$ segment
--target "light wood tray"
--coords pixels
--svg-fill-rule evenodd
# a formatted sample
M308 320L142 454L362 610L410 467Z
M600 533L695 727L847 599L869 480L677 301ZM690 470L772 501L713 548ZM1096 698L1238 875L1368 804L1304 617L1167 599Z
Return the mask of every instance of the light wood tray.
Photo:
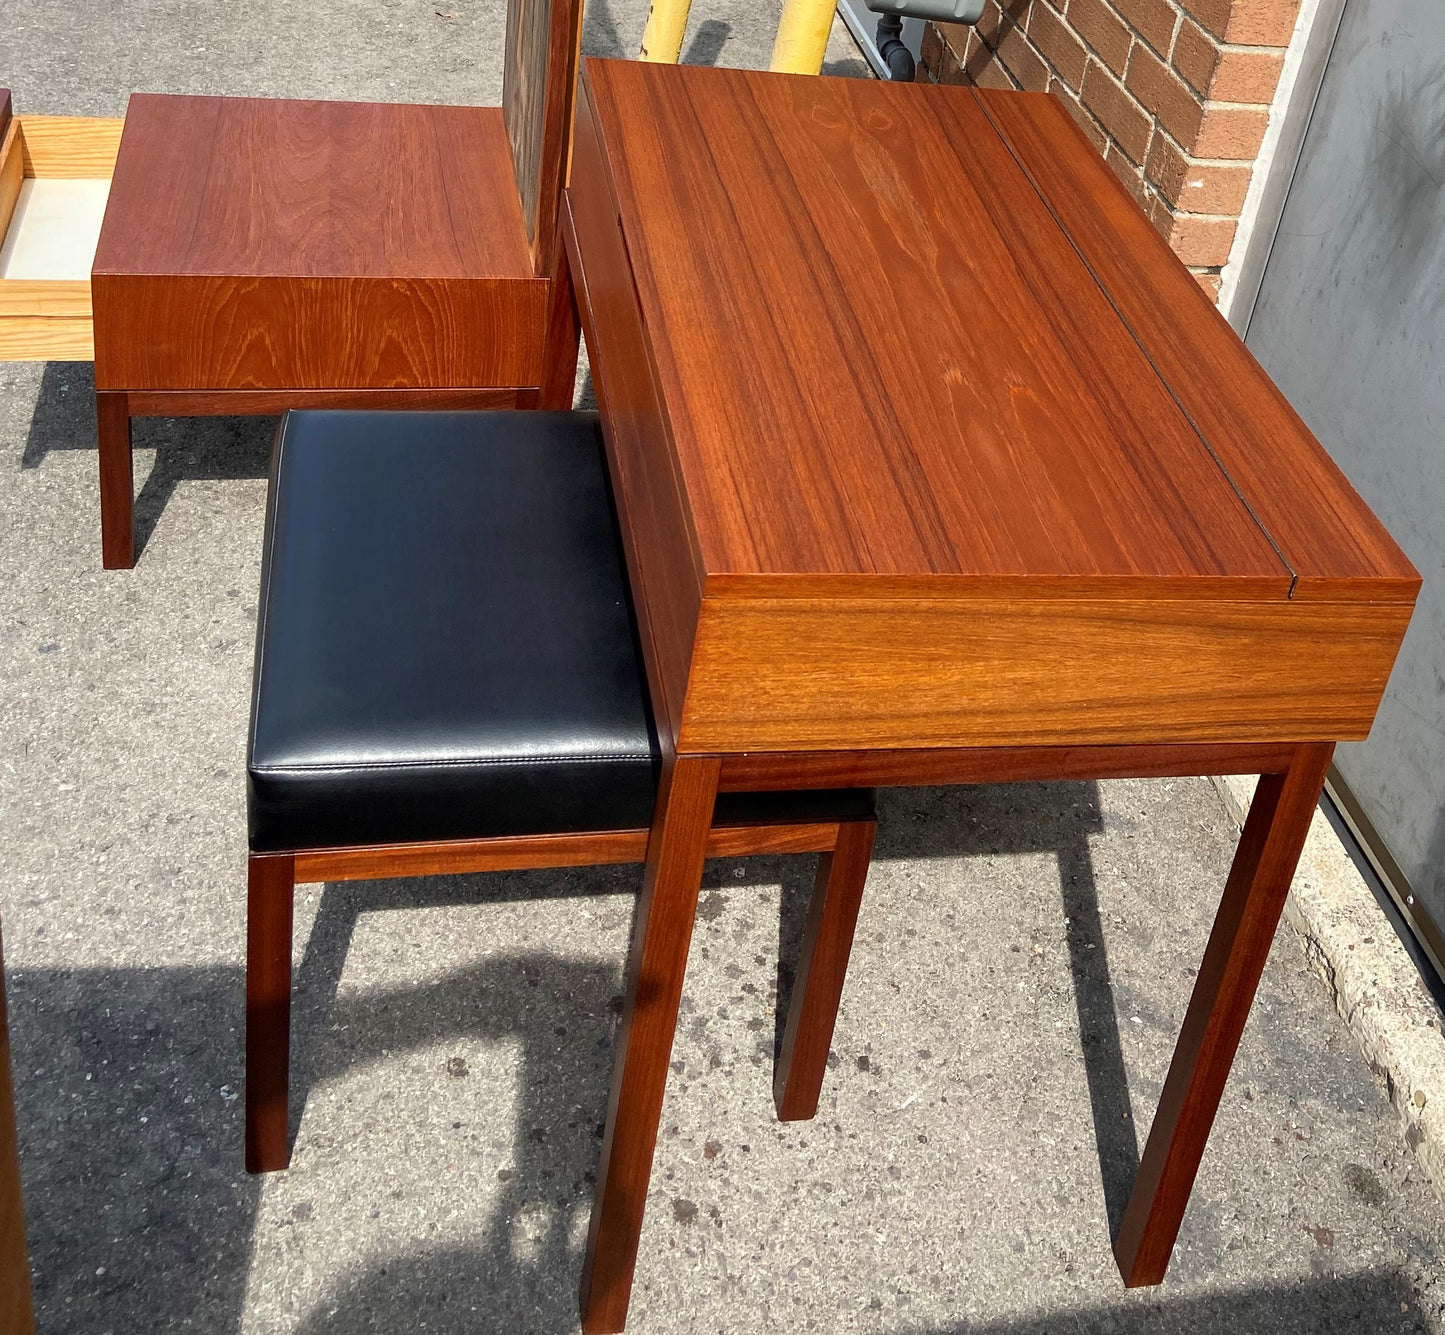
M0 288L0 360L94 360L90 271L124 120L51 116L14 116L7 127L0 148Z

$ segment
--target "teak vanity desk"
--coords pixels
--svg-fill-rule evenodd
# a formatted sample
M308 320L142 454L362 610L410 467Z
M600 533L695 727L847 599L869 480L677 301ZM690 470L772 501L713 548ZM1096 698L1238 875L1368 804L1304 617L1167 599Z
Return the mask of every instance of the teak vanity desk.
M563 229L596 384L665 759L634 943L581 1292L584 1331L623 1329L714 794L721 790L1255 773L1262 774L1114 1249L1127 1285L1161 1280L1335 742L1367 735L1419 588L1420 578L1055 100L1041 95L589 60L582 79Z

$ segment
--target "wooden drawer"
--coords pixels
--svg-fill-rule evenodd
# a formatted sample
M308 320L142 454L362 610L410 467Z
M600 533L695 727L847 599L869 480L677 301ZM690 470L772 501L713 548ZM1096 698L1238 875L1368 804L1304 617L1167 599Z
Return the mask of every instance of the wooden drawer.
M5 237L0 252L0 360L94 360L90 275L124 120L54 116L11 116L9 91L0 90L0 232Z

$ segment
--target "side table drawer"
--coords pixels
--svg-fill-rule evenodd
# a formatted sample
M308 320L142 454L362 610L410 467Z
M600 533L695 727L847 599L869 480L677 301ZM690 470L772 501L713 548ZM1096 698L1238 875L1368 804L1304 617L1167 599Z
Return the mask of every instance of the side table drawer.
M0 90L0 279L0 360L94 360L90 273L120 141L123 119L12 115L8 90Z

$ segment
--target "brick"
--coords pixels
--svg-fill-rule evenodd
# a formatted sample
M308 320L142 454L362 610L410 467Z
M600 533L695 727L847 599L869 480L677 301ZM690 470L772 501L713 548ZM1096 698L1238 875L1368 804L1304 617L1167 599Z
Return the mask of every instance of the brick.
M925 35L921 45L921 56L935 83L943 85L956 85L971 82L964 74L963 63L956 51L944 41L941 35L935 34L933 44L928 39L930 34L935 33L935 25L930 24L925 27Z
M1222 52L1208 91L1209 97L1218 101L1232 103L1271 104L1276 92L1284 61L1284 52L1264 49L1229 49Z
M1181 25L1171 55L1171 64L1195 90L1206 94L1219 58L1219 43L1195 21L1186 18Z
M1082 102L1131 160L1143 164L1153 127L1151 118L1104 66L1091 56L1086 72L1081 93Z
M1068 23L1088 44L1103 62L1117 75L1122 76L1126 68L1133 37L1124 21L1102 0L1070 0L1067 16Z
M1142 172L1114 145L1110 143L1106 155L1106 162L1134 200L1143 207L1147 207L1148 197Z
M925 24L920 44L920 55L919 64L932 82L937 83L943 60L944 44L936 24L930 22Z
M1238 224L1235 218L1212 218L1186 214L1176 214L1166 238L1177 257L1187 265L1200 267L1221 266L1227 262Z
M1217 303L1221 288L1221 276L1218 272L1191 270L1192 275L1209 297Z
M989 52L987 46L980 46L979 50L983 55L987 55L989 59L980 62L980 67L976 72L971 67L967 70L979 87L1007 91L1016 89L1015 84L1003 65Z
M938 30L938 25L930 22L925 24L920 44L920 65L931 81L937 82L942 63L943 49L943 42Z
M1177 38L1171 62L1191 86L1211 99L1225 102L1263 104L1272 102L1284 60L1284 51L1255 48L1221 47L1210 35L1192 21L1185 21Z
M1241 211L1252 173L1249 166L1224 166L1194 163L1166 134L1156 132L1150 151L1145 173L1147 180L1169 204L1181 211L1215 215L1237 216Z
M1268 121L1268 110L1261 108L1243 108L1224 104L1212 103L1206 106L1198 133L1192 144L1180 140L1181 145L1195 157L1253 162L1262 143Z
M1033 92L1044 92L1048 90L1049 78L1048 69L1043 60L1034 49L1022 28L1014 25L1002 36L997 55L1023 90Z
M1289 44L1299 12L1301 0L1180 0L1183 9L1198 20L1201 25L1222 41L1242 45L1285 47Z
M1169 51L1179 13L1169 0L1111 0L1116 10L1159 54L1166 55Z
M1105 152L1109 141L1107 132L1082 104L1077 96L1063 86L1056 83L1050 91L1058 97L1088 139L1101 154Z
M952 23L940 23L933 26L944 44L948 46L957 60L961 62L966 58L968 42L973 33L972 25Z
M1174 211L1162 198L1154 196L1146 213L1158 232L1167 240L1171 234L1174 224Z
M1048 4L1038 3L1033 8L1028 27L1028 34L1034 46L1049 63L1061 80L1076 92L1081 87L1087 62L1087 49L1078 37Z
M1194 146L1205 114L1201 99L1176 72L1170 69L1147 47L1136 46L1131 56L1126 81L1127 88L1144 108L1158 117L1160 124L1185 150L1199 152Z
M984 10L974 28L978 38L991 48L997 45L999 27L1003 22L1003 13L996 0L987 0Z
M1165 133L1156 132L1151 143L1145 168L1149 181L1173 204L1192 163L1175 142Z

